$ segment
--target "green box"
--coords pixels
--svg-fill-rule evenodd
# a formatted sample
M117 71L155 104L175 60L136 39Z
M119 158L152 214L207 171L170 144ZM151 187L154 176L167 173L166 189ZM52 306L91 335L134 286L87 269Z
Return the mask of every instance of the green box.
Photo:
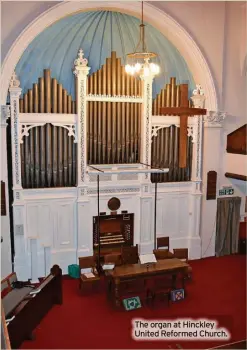
M138 296L136 297L128 298L123 300L123 303L126 311L128 311L136 309L141 308L141 302L139 297Z
M80 277L80 270L79 265L75 264L71 264L73 265L69 265L68 268L68 273L70 277L75 278L76 278L76 279Z

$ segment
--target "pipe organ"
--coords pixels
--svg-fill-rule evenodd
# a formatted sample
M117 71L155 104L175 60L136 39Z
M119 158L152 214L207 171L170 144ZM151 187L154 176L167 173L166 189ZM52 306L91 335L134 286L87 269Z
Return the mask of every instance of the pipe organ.
M15 238L15 270L22 280L26 280L30 278L34 280L45 275L54 264L58 264L66 274L68 265L77 263L78 256L87 256L93 254L95 243L93 219L97 214L97 175L89 173L92 167L99 169L100 185L100 211L110 215L107 203L113 196L121 200L121 210L113 215L119 215L123 212L132 213L135 219L132 224L131 239L134 245L138 244L142 253L150 253L154 245L154 182L158 182L157 209L157 235L168 235L172 246L190 247L192 256L198 258L200 254L200 242L199 231L202 136L203 125L200 116L188 117L187 163L185 168L179 168L179 116L159 115L160 107L171 106L180 106L180 86L173 77L156 98L152 101L152 76L137 78L126 74L120 60L114 51L99 70L89 74L90 68L80 49L74 64L76 93L75 100L53 76L49 69L45 69L44 73L22 97L20 83L14 73L10 83L11 136L12 152L14 234ZM195 108L205 100L204 96L197 91L192 98ZM151 168L169 168L169 172L162 174L150 174ZM180 215L179 220L173 216L179 210ZM106 245L110 241L108 236L103 238Z
M138 102L125 102L87 101L87 164L123 164L140 163L141 123L142 104ZM22 184L23 188L34 188L76 186L76 145L65 129L48 123L43 126L37 126L30 130L28 136L23 136L23 142L21 146L21 162ZM192 138L188 136L187 167L183 169L178 167L179 149L179 124L157 130L157 135L152 137L151 165L155 168L169 167L169 174L151 174L151 182L190 181L191 176L192 144ZM33 84L33 89L29 89L19 101L20 113L53 113L76 114L76 103L63 87L57 80L51 77L50 69L44 69L44 77L39 78L39 82ZM87 80L87 90L88 96L129 96L134 99L141 98L142 92L141 80L127 74L115 52L112 52L111 57L106 59L106 64L99 70L90 75ZM165 86L153 101L152 106L152 115L158 115L160 107L180 107L180 85L176 85L176 78L171 78L170 84Z

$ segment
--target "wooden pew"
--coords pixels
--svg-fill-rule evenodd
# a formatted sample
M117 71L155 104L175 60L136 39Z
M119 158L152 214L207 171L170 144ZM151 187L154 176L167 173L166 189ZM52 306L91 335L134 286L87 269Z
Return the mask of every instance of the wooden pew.
M28 339L32 339L32 332L38 325L42 319L52 307L55 304L62 304L63 300L62 293L62 271L57 264L51 268L51 274L45 278L40 285L35 288L32 292L36 292L38 293L26 296L10 314L6 315L6 319L11 347L15 349L19 348L23 341Z

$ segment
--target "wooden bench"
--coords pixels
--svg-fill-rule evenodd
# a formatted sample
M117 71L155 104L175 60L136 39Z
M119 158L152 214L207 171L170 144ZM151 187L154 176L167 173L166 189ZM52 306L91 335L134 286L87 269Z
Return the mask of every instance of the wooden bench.
M30 287L25 287L18 289L13 289L11 281L17 277L12 274L2 281L2 292L7 289L5 296L2 297L2 305L6 304L4 309L11 347L14 349L18 349L24 340L32 339L32 332L38 325L42 319L52 307L55 304L62 304L62 272L58 265L54 265L49 276L48 276L37 286L34 289ZM24 288L30 288L27 293Z

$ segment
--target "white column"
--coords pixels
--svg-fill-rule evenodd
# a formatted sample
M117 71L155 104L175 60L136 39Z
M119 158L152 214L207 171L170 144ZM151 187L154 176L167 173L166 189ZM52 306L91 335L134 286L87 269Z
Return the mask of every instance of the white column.
M21 166L20 143L20 134L21 132L19 122L19 100L21 93L20 83L14 71L11 79L9 88L10 96L11 127L12 162L12 171L14 199L13 208L14 234L15 255L14 260L14 270L20 280L26 280L31 277L30 268L26 257L29 251L27 239L25 239L24 220L25 215L24 210L24 204L22 200Z
M203 167L202 178L203 182L202 191L203 195L202 204L201 227L202 253L202 257L215 256L215 241L216 225L217 205L217 201L220 177L222 169L222 123L226 116L226 113L220 112L209 111L207 116L204 117L204 131L203 154ZM210 171L217 171L217 186L216 188L217 192L215 200L206 200L207 184L207 173Z
M11 132L12 154L12 161L13 183L13 190L18 190L22 189L21 180L21 164L19 134L20 136L19 119L19 98L21 94L22 89L19 87L20 83L17 78L17 77L14 71L10 83L9 93L10 92L11 119Z
M202 179L201 173L202 167L202 154L203 132L203 116L194 116L195 121L193 129L194 138L193 157L192 177L192 181L196 181L199 185ZM201 89L200 85L197 85L197 88L193 91L193 95L191 99L195 108L204 108L205 98L203 90ZM200 186L198 186L199 190Z
M7 150L6 129L7 125L6 121L10 116L10 106L2 106L1 109L1 179L5 184L6 213L6 216L1 216L1 236L3 240L1 244L1 273L2 279L8 275L12 272L11 253L10 229L9 216L9 202L8 189L7 154Z
M86 100L87 88L87 76L91 67L87 67L88 61L83 57L84 55L81 48L78 53L78 58L74 62L75 69L74 73L76 77L77 91L77 125L76 123L78 144L77 153L77 186L79 187L85 185L86 179L87 155L87 104Z
M140 174L139 177L143 183L142 190L140 200L140 244L139 253L143 254L152 252L154 245L153 209L154 197L152 193L152 187L150 181L150 173L146 173L144 174ZM152 119L152 86L154 75L148 76L141 76L142 82L143 99L142 110L141 133L141 147L140 162L146 164L151 165L151 161Z
M202 192L201 188L202 178L202 155L203 133L203 116L194 116L193 137L193 151L192 174L192 180L193 184L191 193L190 198L190 223L189 227L190 243L189 255L190 259L197 259L201 257L201 241L200 232L201 210L201 204ZM193 92L192 100L195 108L204 108L205 98L204 93L200 85L197 85L197 88Z
M141 135L141 154L140 158L142 163L147 164L151 164L151 143L152 121L152 91L153 75L148 76L141 76L143 83L143 97L142 112ZM146 181L150 181L150 174L145 174L143 179Z

